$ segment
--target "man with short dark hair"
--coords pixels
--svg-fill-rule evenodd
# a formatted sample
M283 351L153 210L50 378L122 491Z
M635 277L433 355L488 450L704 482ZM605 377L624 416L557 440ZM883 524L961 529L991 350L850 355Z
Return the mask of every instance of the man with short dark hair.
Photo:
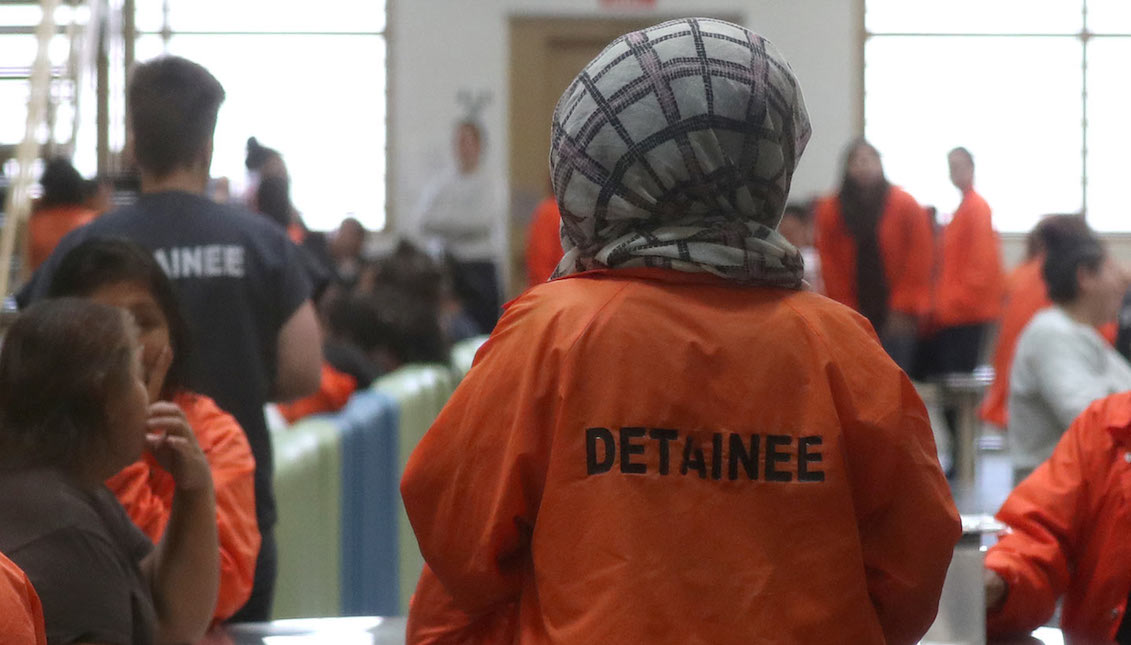
M17 297L21 306L44 296L54 271L65 253L84 240L96 237L126 237L149 248L175 284L198 350L196 389L212 398L239 421L246 432L256 460L256 511L262 542L251 599L232 620L269 620L276 569L274 527L276 515L272 483L273 462L271 446L262 407L267 401L296 399L318 389L321 361L319 330L310 297L311 289L296 248L282 231L264 218L233 206L216 204L205 197L218 110L226 94L218 81L203 67L185 59L169 55L137 66L128 88L128 120L131 144L141 177L141 196L136 204L111 213L68 235Z

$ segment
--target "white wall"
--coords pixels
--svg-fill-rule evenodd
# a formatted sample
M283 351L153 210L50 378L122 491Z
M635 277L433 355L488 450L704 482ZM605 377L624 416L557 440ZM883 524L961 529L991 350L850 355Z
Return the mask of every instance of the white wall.
M741 16L745 25L772 40L790 61L802 83L814 133L795 177L793 195L801 200L834 186L840 150L857 132L862 107L860 33L862 1L854 0L657 0L651 9L626 11L603 8L600 0L392 0L389 19L390 59L390 212L394 230L403 229L425 186L450 159L451 127L462 114L455 93L460 89L491 92L492 101L481 116L489 137L485 163L499 177L508 177L508 18L517 15L588 17L655 14L658 21L672 17L714 12Z

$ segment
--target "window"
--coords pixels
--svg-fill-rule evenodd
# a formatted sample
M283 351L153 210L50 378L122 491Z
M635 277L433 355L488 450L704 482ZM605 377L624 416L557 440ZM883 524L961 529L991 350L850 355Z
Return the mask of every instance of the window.
M186 57L210 69L228 92L217 123L212 176L229 178L235 195L246 189L245 150L250 135L284 154L292 180L292 198L308 227L317 230L332 230L346 216L354 216L372 231L385 228L386 75L385 3L379 0L321 0L315 8L303 0L169 0L137 3L136 23L139 34L134 55L140 62L164 53Z
M907 188L922 203L936 206L944 216L954 210L960 197L947 178L946 152L959 145L969 148L977 161L977 187L994 210L995 224L1000 231L1028 231L1042 214L1084 211L1093 227L1104 232L1131 231L1131 222L1121 189L1126 176L1125 151L1131 148L1131 126L1125 116L1131 106L1131 90L1124 79L1122 65L1131 55L1131 5L1124 0L941 0L868 0L866 9L865 78L865 134L881 151L890 180Z

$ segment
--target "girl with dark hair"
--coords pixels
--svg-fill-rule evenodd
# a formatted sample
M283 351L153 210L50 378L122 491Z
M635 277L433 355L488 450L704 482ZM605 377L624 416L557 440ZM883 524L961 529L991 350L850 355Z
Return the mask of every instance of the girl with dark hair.
M56 158L48 161L39 181L43 193L35 205L35 209L28 223L27 251L27 262L30 269L34 270L44 262L61 239L70 231L92 221L98 213L86 206L88 191L86 182L76 169L64 158Z
M48 294L53 297L78 296L128 311L137 325L150 398L168 402L182 411L203 452L215 481L216 507L220 553L220 586L213 617L216 621L228 619L248 600L261 539L255 517L254 488L254 459L242 427L209 398L190 390L192 372L189 334L172 285L151 254L130 241L116 239L94 239L81 244L66 255L54 277ZM148 453L107 480L107 486L113 491L135 524L156 544L170 523L175 500L175 480ZM153 369L166 359L169 364L167 373Z
M908 370L913 356L920 317L926 313L930 298L930 278L933 247L932 235L926 212L908 193L890 184L886 178L878 151L867 141L860 139L849 145L844 158L844 174L839 193L819 201L816 207L816 239L825 290L828 296L857 310L869 320L889 354L902 369Z
M1015 483L1019 482L1049 457L1067 427L1091 402L1114 393L1131 389L1131 365L1098 333L1097 328L1115 319L1127 282L1123 270L1110 256L1101 242L1089 228L1077 230L1065 229L1046 236L1042 274L1053 305L1034 316L1019 337L1010 373L1009 410L1008 422Z
M0 351L0 549L27 573L41 599L49 643L146 644L156 642L196 642L206 631L216 595L218 564L214 492L208 464L180 408L165 401L150 402L146 381L160 380L170 361L167 351L159 361L143 369L137 326L117 308L72 298L62 298L33 305L10 327ZM157 548L135 527L103 481L138 458L145 449L172 476L175 491L168 530Z

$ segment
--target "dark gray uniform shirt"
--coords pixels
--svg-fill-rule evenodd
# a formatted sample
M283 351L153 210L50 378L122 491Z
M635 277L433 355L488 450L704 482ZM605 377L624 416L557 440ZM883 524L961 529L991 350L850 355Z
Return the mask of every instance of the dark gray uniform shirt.
M153 544L131 521L111 492L102 485L93 491L84 490L58 470L22 470L0 472L0 549L26 573L42 602L49 645L86 641L111 645L149 645L155 639L156 615L151 594L138 565L153 548Z

